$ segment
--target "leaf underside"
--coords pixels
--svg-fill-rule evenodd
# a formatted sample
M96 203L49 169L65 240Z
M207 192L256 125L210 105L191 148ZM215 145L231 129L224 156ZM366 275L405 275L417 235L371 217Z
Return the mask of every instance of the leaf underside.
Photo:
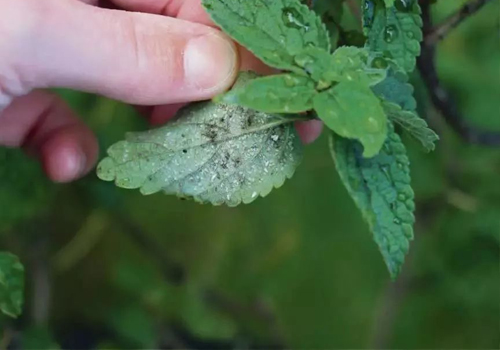
M369 159L363 158L361 145L356 141L341 138L332 134L330 141L331 151L341 178L350 195L362 213L364 218L368 223L393 280L398 275L409 248L409 241L413 239L413 226L415 219L413 213L415 208L413 191L410 184L409 163L405 147L391 126L388 138L381 151L377 156Z
M188 105L178 113L179 120L164 127L146 132L129 134L126 140L113 145L108 151L109 157L104 159L98 166L98 175L101 179L114 182L119 187L130 189L138 189L146 195L161 191L185 198L191 198L198 202L219 205L224 204L235 206L241 203L250 203L258 197L267 195L273 188L281 186L287 178L292 176L301 159L303 146L296 133L291 116L271 115L237 106L207 102Z

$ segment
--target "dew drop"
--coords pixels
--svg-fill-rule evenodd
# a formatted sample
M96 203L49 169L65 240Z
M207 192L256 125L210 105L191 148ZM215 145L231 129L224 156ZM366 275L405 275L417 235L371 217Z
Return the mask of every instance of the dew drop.
M384 69L388 67L388 61L381 57L378 57L372 60L371 66L374 68Z
M296 9L292 8L284 8L282 17L284 22L287 27L292 28L299 29L303 29L307 32L309 30L309 26L304 23L304 20L302 16Z
M390 26L386 27L384 34L384 39L387 43L391 43L398 38L399 33L397 28L393 25L388 25Z
M285 81L285 85L288 87L295 87L297 84L297 80L291 76L289 75L285 75L284 79Z
M403 223L402 228L403 233L407 239L413 239L414 235L412 226L409 224L404 224Z
M369 117L367 121L368 121L366 125L369 132L374 133L378 132L380 129L380 124L375 118L371 117Z
M366 0L364 1L364 5L363 14L364 14L363 19L363 24L365 28L369 28L372 26L374 18L375 10L375 5L373 1L371 0Z
M395 6L398 11L404 12L408 12L412 10L414 2L414 0L396 0L395 2Z

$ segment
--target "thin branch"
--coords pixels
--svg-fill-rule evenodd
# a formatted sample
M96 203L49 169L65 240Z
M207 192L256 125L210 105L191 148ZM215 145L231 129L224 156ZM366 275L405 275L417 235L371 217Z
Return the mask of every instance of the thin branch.
M500 132L479 129L469 124L464 118L452 97L442 84L439 78L435 64L436 48L434 44L428 44L426 39L422 46L422 51L417 63L419 71L428 90L432 101L437 110L441 113L446 122L467 142L474 144L493 147L500 146ZM421 1L422 7L423 28L426 36L433 32L429 1ZM465 15L464 19L469 17ZM462 18L459 23L463 20Z
M458 11L450 16L440 24L436 26L426 35L425 39L426 45L436 45L440 41L446 37L451 31L457 27L464 21L478 11L491 0L475 0L477 1L470 2L461 7Z
M144 233L143 233L141 228L126 216L114 212L112 214L117 222L121 224L124 229L123 232L127 234L130 239L139 247L155 260L158 264L166 281L171 284L178 285L184 282L186 278L186 272L181 265L167 257L160 245L155 242Z
M230 298L219 291L209 288L202 291L201 296L208 304L234 318L238 318L243 314L248 314L266 324L273 338L272 340L274 344L265 347L267 348L280 349L287 348L284 344L284 339L276 317L271 307L262 301L247 305L236 300ZM151 238L140 229L133 221L123 215L115 213L115 219L123 225L124 231L135 244L147 253L158 263L166 281L172 284L179 284L184 283L187 278L187 272L181 265L170 260L159 245Z

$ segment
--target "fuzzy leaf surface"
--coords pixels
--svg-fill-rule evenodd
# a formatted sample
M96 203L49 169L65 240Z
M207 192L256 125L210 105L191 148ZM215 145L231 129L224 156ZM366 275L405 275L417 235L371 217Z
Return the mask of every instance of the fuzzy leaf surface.
M331 48L329 35L319 16L298 0L203 0L202 3L214 22L218 25L230 36L253 53L268 65L276 68L299 73L303 70L294 63L294 56L306 48L311 46L319 48L329 52Z
M383 81L372 87L372 89L376 95L389 102L395 103L405 110L412 111L416 110L417 106L417 103L413 95L414 89L412 85L408 83L408 75L404 72L391 66L386 77Z
M429 127L426 121L418 116L416 112L403 110L401 107L396 104L385 102L383 105L388 117L395 123L399 125L409 133L413 137L420 142L426 151L429 152L434 151L436 142L441 138L431 129Z
M371 0L365 0L364 15L364 21L365 31L368 36L368 40L367 44L371 51L381 53L385 56L394 60L407 72L413 71L416 64L416 57L420 55L420 42L423 38L422 28L421 10L417 2L412 0L398 0L393 7L388 7L382 2Z
M358 142L342 138L332 134L330 141L331 151L341 178L346 188L358 207L361 211L373 234L374 239L380 250L390 274L393 279L398 275L409 248L409 243L413 238L413 227L415 219L413 212L415 208L413 191L411 185L409 162L405 147L391 126L389 136L380 153L375 157L367 159L362 156L362 147Z
M359 140L364 148L363 156L368 157L373 157L379 152L387 137L387 118L379 99L374 95L370 88L361 84L354 82L341 82L330 89L316 96L314 100L314 107L318 115L330 129L339 135L346 138Z
M317 94L314 82L310 78L292 73L258 78L250 81L242 86L234 88L219 99L221 101L230 104L234 104L254 109L262 112L273 113L297 113L307 111L313 109L313 99Z

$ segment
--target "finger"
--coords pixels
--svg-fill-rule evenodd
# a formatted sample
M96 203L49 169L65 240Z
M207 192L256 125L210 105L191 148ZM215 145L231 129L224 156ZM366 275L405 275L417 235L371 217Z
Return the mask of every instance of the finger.
M180 18L193 22L213 26L215 26L201 4L201 0L111 0L117 5L122 8L127 10L158 14L168 16Z
M67 182L78 178L89 172L96 160L98 151L96 139L88 128L78 119L64 102L51 93L36 91L26 96L15 99L0 115L0 145L11 147L23 147L27 151L39 157L49 178L57 182Z
M208 25L214 25L206 12L203 8L200 0L114 0L114 3L123 8L134 11L140 11L170 16L174 16L181 19ZM279 71L266 65L248 50L243 47L238 45L240 60L240 70L251 70L263 75L277 74ZM306 144L312 143L320 136L323 126L322 122L318 121L311 121L307 122L297 123L297 131L302 141ZM160 125L172 119L182 105L181 103L173 106L168 105L155 107L150 114L150 122L154 125Z
M319 120L313 120L305 122L297 122L296 125L297 131L300 137L304 144L309 144L315 141L320 135L323 129L323 123Z
M35 10L39 12L36 33L17 55L16 66L23 76L37 87L65 87L97 93L134 104L153 104L176 103L210 98L228 88L234 81L237 69L237 54L234 44L225 36L213 28L172 18L148 14L102 9L74 1L45 0Z

